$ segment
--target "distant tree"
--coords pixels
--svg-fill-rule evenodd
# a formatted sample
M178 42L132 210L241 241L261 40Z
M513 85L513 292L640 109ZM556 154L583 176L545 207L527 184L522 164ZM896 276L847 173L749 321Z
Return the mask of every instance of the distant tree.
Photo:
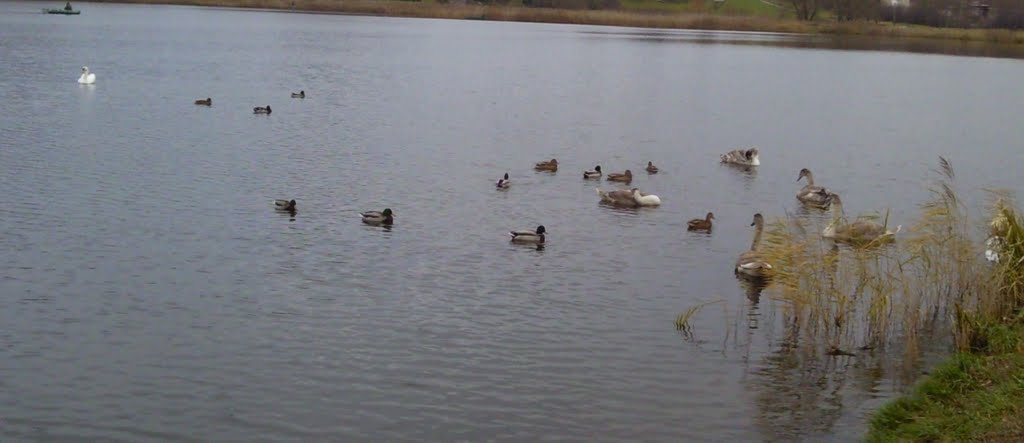
M797 18L800 20L812 20L815 18L819 8L819 0L790 0Z

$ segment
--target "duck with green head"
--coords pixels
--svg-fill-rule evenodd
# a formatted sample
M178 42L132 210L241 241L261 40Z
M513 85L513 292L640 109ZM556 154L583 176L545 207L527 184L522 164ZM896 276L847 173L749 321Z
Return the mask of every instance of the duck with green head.
M393 224L393 211L389 208L387 208L382 211L368 211L360 213L363 222L367 224L379 224L388 225Z

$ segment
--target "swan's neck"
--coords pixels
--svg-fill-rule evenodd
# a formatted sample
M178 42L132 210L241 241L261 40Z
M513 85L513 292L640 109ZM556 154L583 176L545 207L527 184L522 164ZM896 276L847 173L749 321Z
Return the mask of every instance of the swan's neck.
M806 175L807 182L807 186L810 187L814 186L815 184L813 176L813 174L809 172Z
M756 251L759 245L762 236L763 226L763 222L757 222L755 228L755 234L751 246L750 251Z
M844 216L842 204L836 200L831 203L831 208L833 215L833 222L838 223Z

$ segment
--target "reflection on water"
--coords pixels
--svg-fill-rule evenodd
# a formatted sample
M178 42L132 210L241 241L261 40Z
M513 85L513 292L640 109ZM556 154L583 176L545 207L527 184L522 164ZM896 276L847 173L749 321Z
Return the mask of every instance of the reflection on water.
M965 41L957 39L897 38L878 36L789 34L783 33L711 31L691 30L658 30L638 29L622 30L609 28L598 30L587 30L581 32L595 38L623 38L642 41L664 43L683 43L713 45L768 46L794 48L817 49L886 51L1003 58L1024 58L1024 45L985 42L981 41Z

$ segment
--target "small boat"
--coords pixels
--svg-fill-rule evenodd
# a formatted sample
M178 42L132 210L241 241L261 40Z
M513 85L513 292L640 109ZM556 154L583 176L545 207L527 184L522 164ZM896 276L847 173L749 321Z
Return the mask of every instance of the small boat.
M55 9L43 9L43 12L49 14L75 15L79 15L81 12L80 10L75 10Z

